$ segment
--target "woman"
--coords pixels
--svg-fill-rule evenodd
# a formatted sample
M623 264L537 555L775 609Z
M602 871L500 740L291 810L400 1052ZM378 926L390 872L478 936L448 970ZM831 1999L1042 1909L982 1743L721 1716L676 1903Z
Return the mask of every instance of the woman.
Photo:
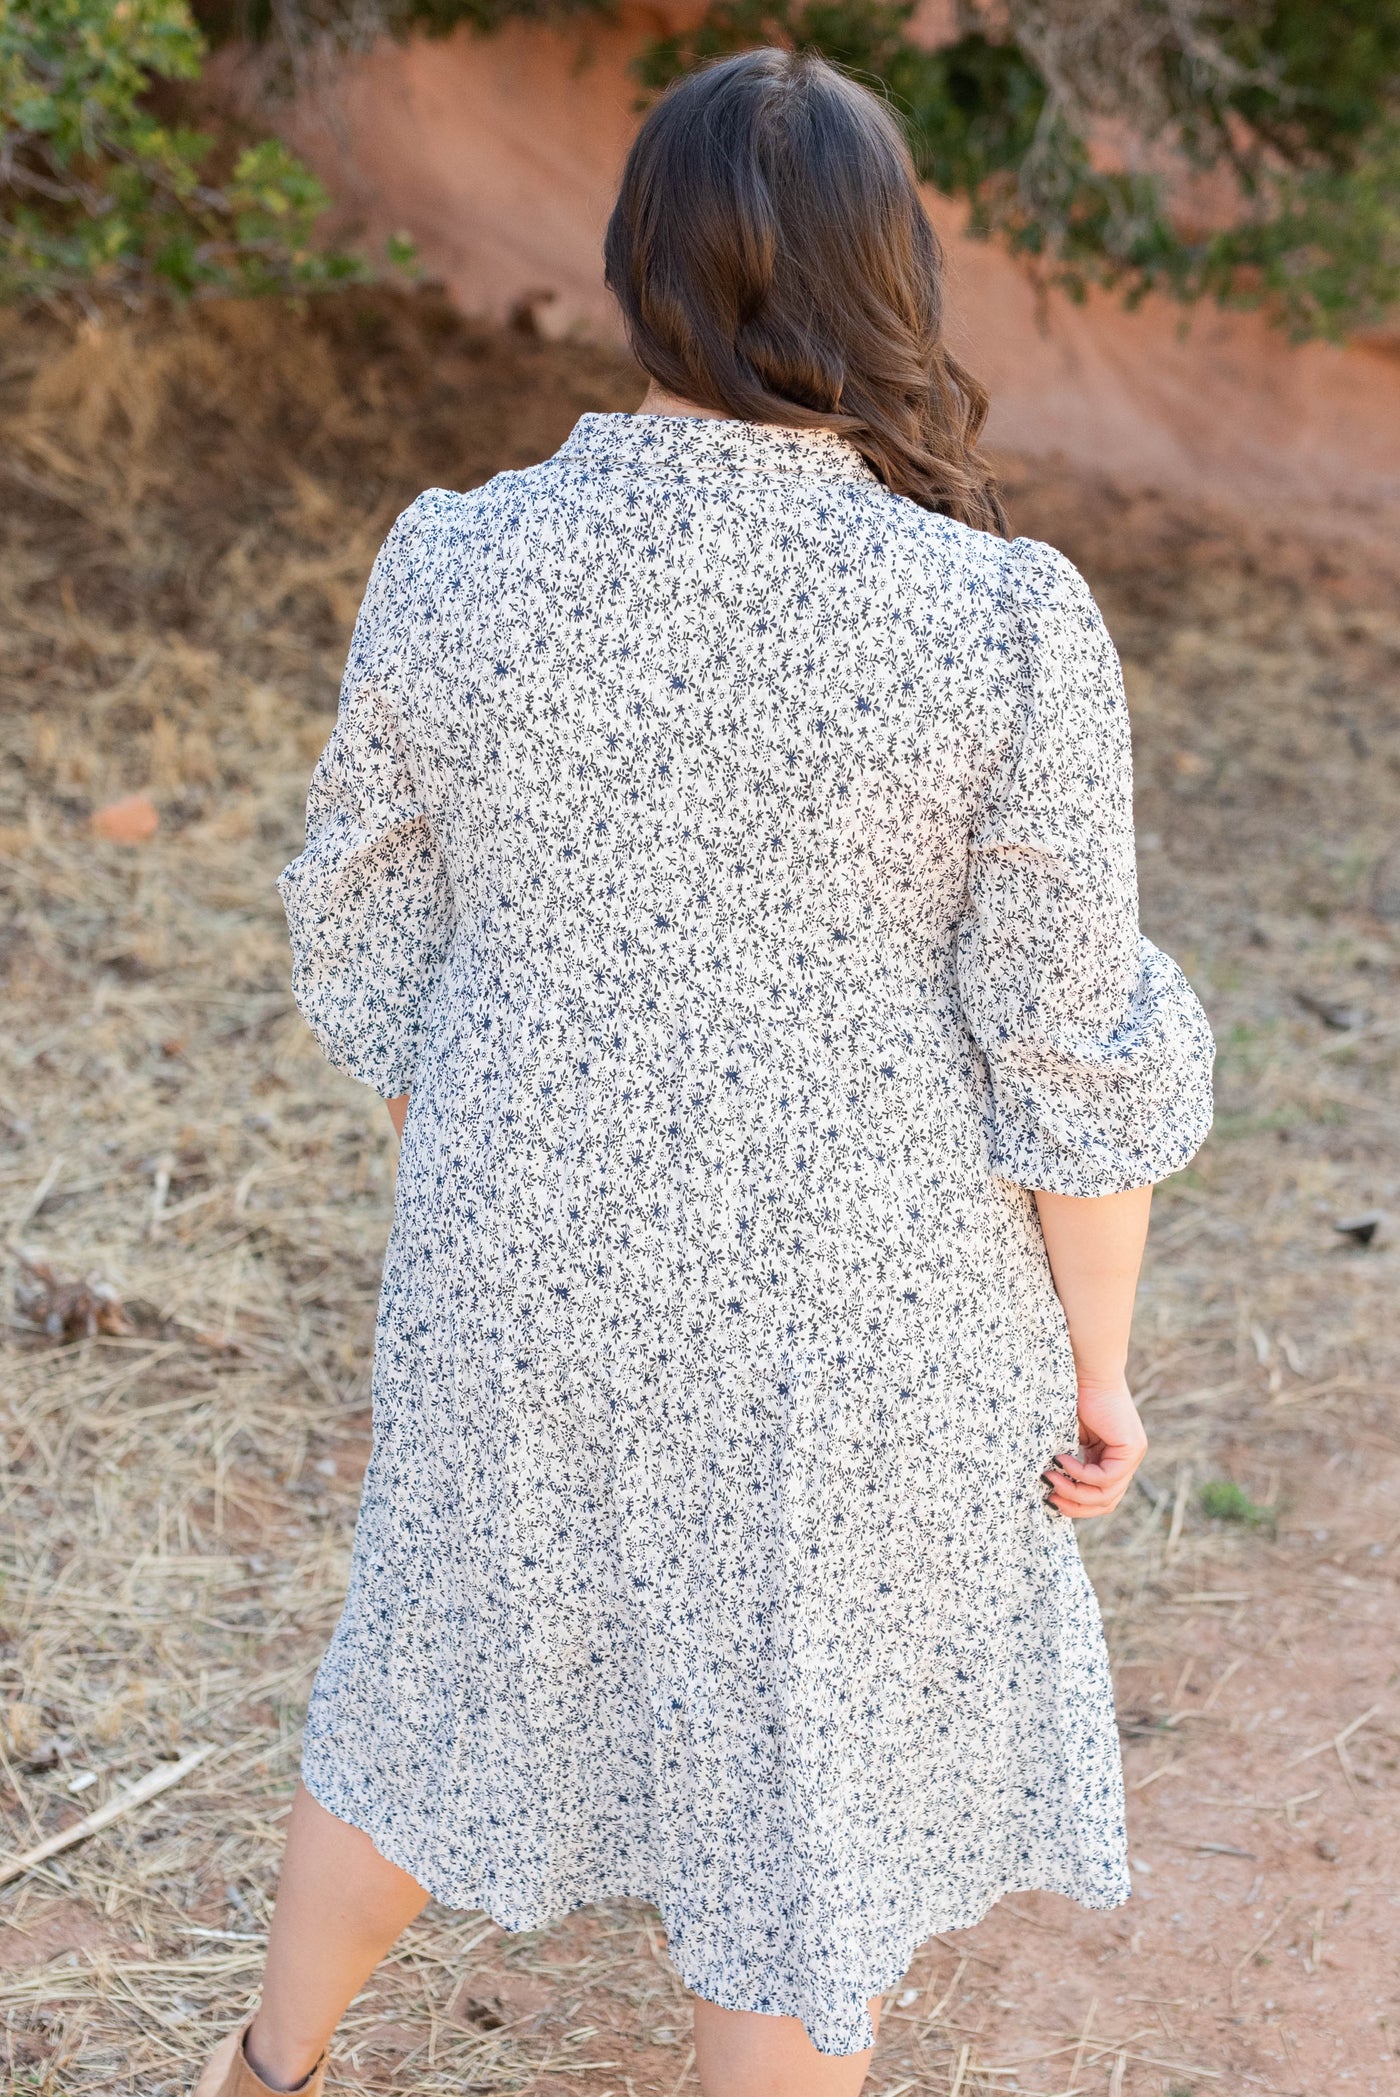
M282 876L301 1005L332 1061L384 1094L404 1140L376 1347L375 1431L346 1610L316 1681L259 2011L206 2070L200 2097L320 2088L326 2043L344 2007L429 1894L522 1929L586 1902L634 1895L656 1903L695 2006L696 2067L706 2097L844 2097L864 2080L880 1999L930 1932L972 1924L1005 1891L1048 1887L1094 1908L1127 1898L1120 1769L1101 1627L1072 1524L1116 1506L1146 1445L1123 1371L1151 1183L1187 1162L1209 1126L1210 1033L1185 980L1137 931L1126 714L1115 653L1080 576L1045 545L1012 541L976 443L986 399L940 341L940 259L896 125L882 103L816 59L760 50L686 80L652 111L631 154L607 237L607 274L652 387L638 415L586 415L555 458L464 495L429 492L398 521L374 568L350 653L338 723L312 787L307 851Z

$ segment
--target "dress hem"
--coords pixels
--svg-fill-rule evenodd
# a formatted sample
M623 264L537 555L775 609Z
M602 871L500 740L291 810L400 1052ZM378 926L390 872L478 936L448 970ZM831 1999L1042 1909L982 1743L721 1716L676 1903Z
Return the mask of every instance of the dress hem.
M873 2044L873 2032L854 2047L823 2046L798 2008L774 2007L770 1996L761 2011L755 2003L736 1999L735 1989L724 1983L711 1984L689 1969L677 1944L665 1904L649 1886L600 1883L597 1889L561 1908L547 1908L506 1922L487 1901L439 1891L399 1843L382 1838L363 1818L334 1806L303 1760L300 1777L309 1794L333 1817L365 1834L379 1855L415 1879L440 1906L488 1916L495 1926L511 1934L543 1928L585 1908L616 1900L638 1900L655 1908L667 1933L668 1957L687 1991L721 2009L797 2017L818 2052L832 2058L849 2057ZM1132 1895L1129 1884L1114 1898L1093 1899L1063 1884L1014 1878L997 1885L970 1914L958 1910L958 1919L926 1919L912 1927L902 1965L860 1987L861 2005L895 1985L907 1971L917 1950L935 1934L977 1926L1001 1899L1026 1892L1051 1892L1090 1912L1108 1912L1125 1904Z

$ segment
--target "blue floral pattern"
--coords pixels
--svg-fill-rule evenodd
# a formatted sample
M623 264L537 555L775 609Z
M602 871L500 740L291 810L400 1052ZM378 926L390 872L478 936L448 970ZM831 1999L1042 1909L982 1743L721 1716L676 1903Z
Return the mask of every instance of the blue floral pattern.
M399 519L376 563L351 648L337 726L312 784L306 852L282 875L299 1002L333 1062L388 1096L412 1089L376 1338L375 1435L345 1612L314 1686L303 1763L309 1789L441 1899L528 1928L581 1903L630 1894L658 1904L684 1981L720 2005L796 2015L827 2053L868 2044L867 1998L896 1980L928 1933L970 1924L1010 1889L1049 1888L1096 1908L1127 1897L1120 1762L1101 1625L1070 1524L1044 1505L1039 1472L1075 1435L1075 1373L1029 1190L1095 1195L1156 1180L1187 1162L1209 1127L1211 1035L1185 979L1137 930L1128 722L1114 647L1077 571L1042 543L998 541L892 495L839 437L717 420L589 414L554 459L466 494L430 491Z

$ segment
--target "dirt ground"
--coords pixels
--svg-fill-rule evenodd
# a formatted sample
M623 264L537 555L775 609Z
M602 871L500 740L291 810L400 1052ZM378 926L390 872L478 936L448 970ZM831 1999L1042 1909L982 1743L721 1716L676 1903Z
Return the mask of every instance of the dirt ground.
M344 643L373 550L393 513L428 483L462 486L550 451L583 408L633 405L635 374L578 348L474 333L431 298L346 300L299 317L233 308L69 336L47 319L0 323L1 952L7 973L0 1124L0 1232L6 1247L0 1764L9 1857L110 1802L111 1825L0 1888L0 1995L8 2092L176 2094L254 1986L309 1677L339 1605L368 1426L367 1356L393 1163L383 1109L324 1065L291 1007L275 873L297 848L306 775L330 721ZM1306 518L1215 515L1007 461L1015 525L1064 547L1089 573L1123 652L1136 732L1144 924L1189 970L1220 1040L1218 1128L1196 1164L1159 1191L1134 1367L1153 1446L1142 1488L1086 1547L1115 1655L1129 1789L1134 1899L1107 1916L1027 1893L922 1951L889 2002L870 2088L882 2096L1400 2092L1400 1643L1400 1339L1400 610L1380 554L1311 541ZM510 1938L483 1917L429 1910L351 2012L336 2060L344 2091L678 2097L694 2090L683 2006L656 1915L625 1904ZM127 792L150 793L157 834L127 847L94 834L92 813ZM202 1746L204 1761L144 1805L126 1787Z

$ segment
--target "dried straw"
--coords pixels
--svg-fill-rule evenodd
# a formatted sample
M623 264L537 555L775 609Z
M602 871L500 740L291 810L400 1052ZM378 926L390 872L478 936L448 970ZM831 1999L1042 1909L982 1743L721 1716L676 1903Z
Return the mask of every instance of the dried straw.
M204 1743L207 1760L0 1893L0 1994L12 2091L172 2095L254 1986L309 1677L338 1607L367 1429L367 1362L394 1157L382 1108L324 1066L291 1007L274 874L297 847L306 773L328 727L346 633L373 550L392 513L426 484L466 485L552 449L582 408L632 404L636 375L601 353L473 332L431 298L347 300L298 317L233 307L66 336L50 320L8 318L0 329L0 405L6 473L0 631L7 729L0 809L7 998L0 1105L0 1223L18 1293L4 1360L6 1588L0 1738L10 1814L3 1855L31 1850ZM1146 920L1196 976L1221 1031L1221 1132L1200 1162L1163 1192L1139 1330L1138 1375L1154 1437L1150 1483L1089 1551L1124 1676L1125 1723L1155 1729L1174 1715L1135 1687L1186 1655L1195 1619L1247 1607L1250 1537L1203 1521L1190 1483L1224 1469L1277 1510L1307 1435L1392 1444L1394 1246L1337 1241L1331 1219L1399 1205L1392 1152L1399 1012L1394 925L1366 908L1396 818L1399 627L1364 549L1329 565L1305 544L1011 466L1018 519L1086 563L1124 647L1138 731ZM652 1916L624 1905L509 1941L483 1918L428 1911L353 2010L338 2055L344 2090L581 2092L656 2097L690 2088L685 2008ZM977 2037L986 1972L931 1944L914 1969L921 2007L889 2010L874 2088L975 2094L1009 2086ZM161 814L156 839L129 849L93 837L93 809L127 791L149 790ZM1133 2088L1134 2039L1083 2036L1083 2073ZM1345 1041L1296 1000L1298 989L1366 1008ZM1027 2034L1052 2075L1065 2034Z

